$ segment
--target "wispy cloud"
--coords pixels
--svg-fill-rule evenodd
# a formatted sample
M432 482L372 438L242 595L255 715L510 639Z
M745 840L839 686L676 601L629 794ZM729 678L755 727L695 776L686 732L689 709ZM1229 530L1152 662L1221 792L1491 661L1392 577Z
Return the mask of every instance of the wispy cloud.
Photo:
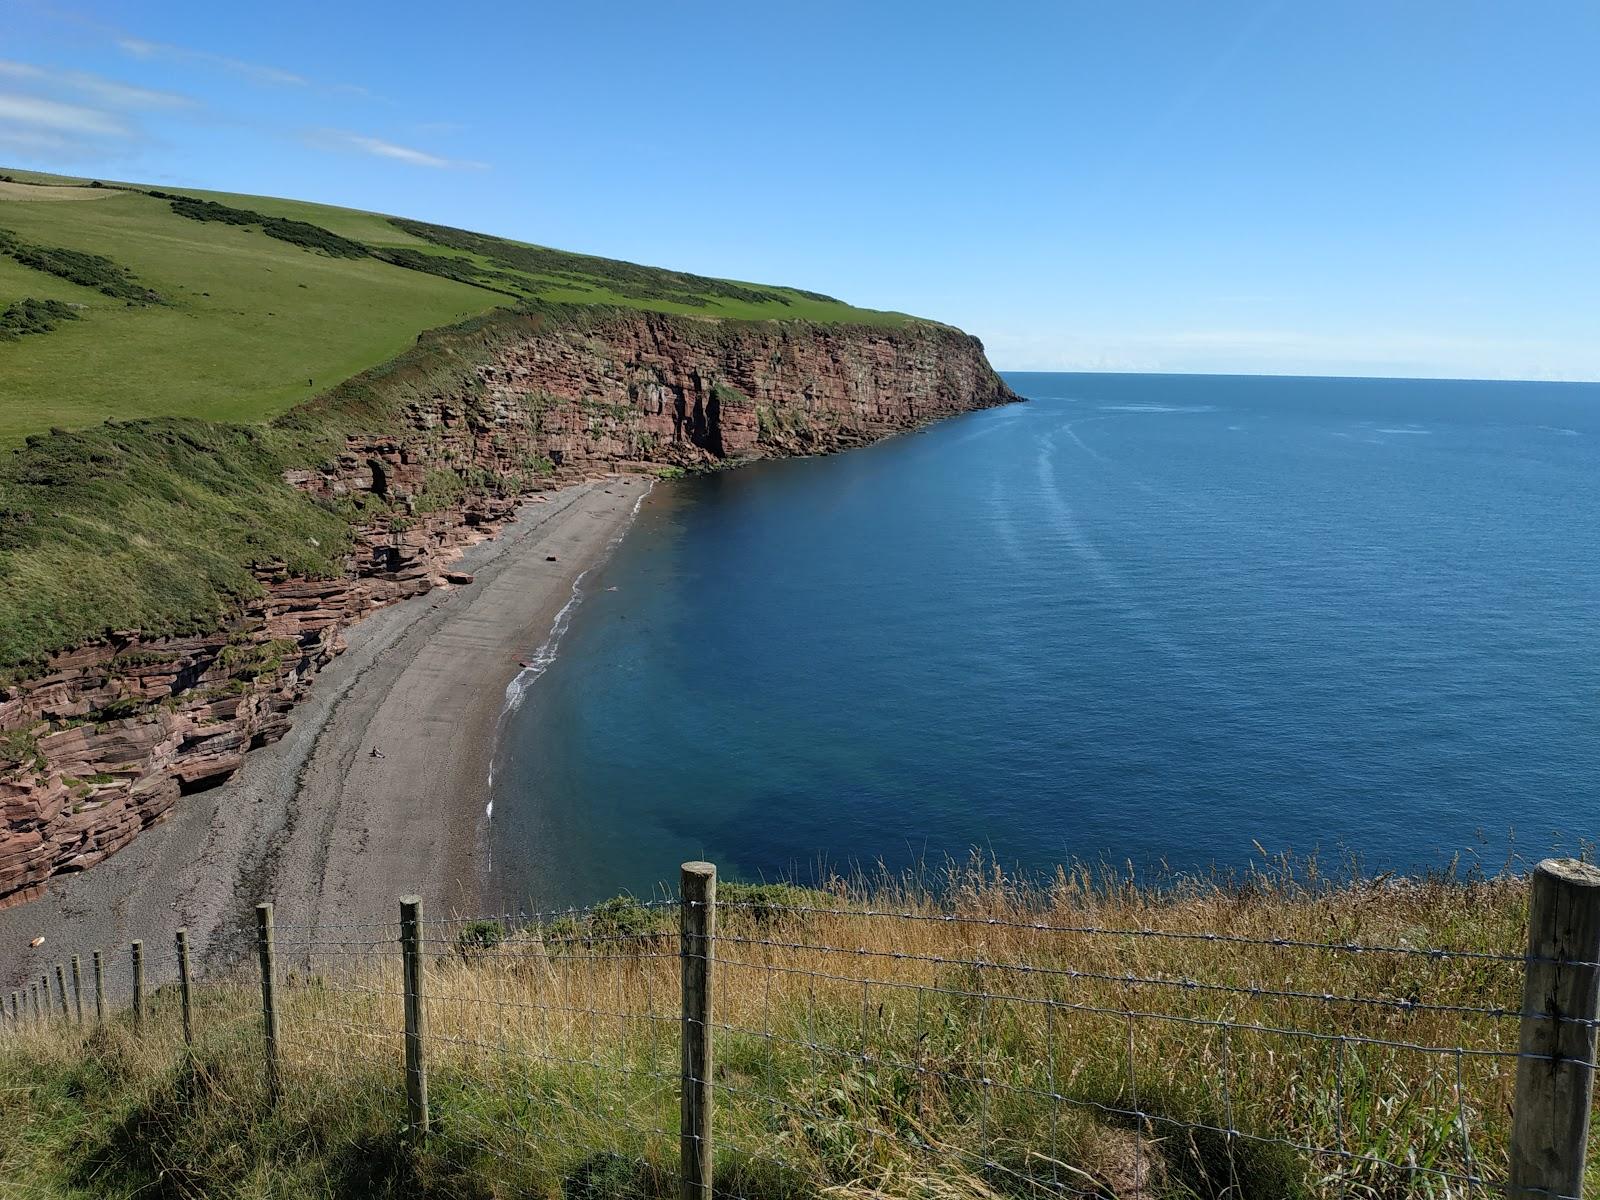
M179 94L140 87L81 71L53 69L16 61L0 60L0 77L17 81L24 86L70 91L89 97L118 110L146 110L181 109L195 106L195 100Z
M1328 332L1299 329L1245 328L1191 328L1161 332L1086 334L1000 331L985 339L994 358L1010 369L1172 371L1353 375L1417 375L1480 378L1600 379L1600 357L1587 345L1535 338L1458 336L1419 331Z
M157 59L201 64L221 69L264 85L301 88L312 86L312 81L294 72L273 66L254 63L218 54L145 39L130 35L118 34L114 40L119 49L130 56L145 60Z
M311 144L324 148L344 149L404 163L408 165L439 170L485 170L489 165L481 162L448 158L374 137L338 131L322 131L310 137Z
M78 105L59 102L40 97L0 92L0 122L11 123L24 129L47 130L60 134L99 136L126 136L131 132L125 124L109 113Z

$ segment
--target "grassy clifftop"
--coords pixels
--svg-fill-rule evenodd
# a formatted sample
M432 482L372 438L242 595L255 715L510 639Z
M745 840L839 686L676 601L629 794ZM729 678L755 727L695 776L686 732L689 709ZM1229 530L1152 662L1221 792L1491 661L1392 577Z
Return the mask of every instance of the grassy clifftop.
M255 587L251 564L282 560L292 574L324 578L341 571L361 503L321 504L284 484L284 471L324 464L342 452L347 433L384 434L396 428L408 400L455 389L505 341L552 323L581 323L629 310L693 316L720 325L775 320L872 326L911 336L933 325L902 315L855 308L819 293L723 280L561 251L407 219L288 200L69 179L0 169L0 681L36 670L47 654L126 628L157 635L213 631Z
M9 339L0 320L0 447L52 428L83 428L103 420L177 416L243 422L266 420L322 389L400 354L423 331L525 301L607 305L716 317L898 324L911 318L856 308L815 292L727 281L566 252L375 213L282 199L79 180L0 169L0 313L29 300L71 305L77 318Z

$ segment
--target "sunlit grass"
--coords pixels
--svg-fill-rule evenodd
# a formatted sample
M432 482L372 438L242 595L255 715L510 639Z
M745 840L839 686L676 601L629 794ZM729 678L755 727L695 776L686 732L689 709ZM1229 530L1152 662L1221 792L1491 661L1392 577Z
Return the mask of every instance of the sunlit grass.
M1516 879L1325 885L1273 871L1229 885L1188 881L1159 894L1086 873L1060 875L1050 888L1022 887L978 866L929 888L905 880L811 891L734 891L722 908L715 991L717 1156L722 1189L749 1198L792 1195L1337 1197L1467 1196L1465 1178L1503 1175L1518 1025L1521 965L1498 959L1348 951L1345 944L1516 955L1523 945L1524 883ZM255 984L249 974L205 990L194 1059L181 1054L171 994L164 993L140 1043L122 1019L88 1038L57 1025L8 1041L0 1065L10 1118L0 1135L0 1176L36 1179L46 1195L142 1193L232 1196L674 1194L676 1165L679 981L675 912L619 905L594 918L467 933L458 922L430 923L426 991L433 1135L421 1150L406 1143L401 988L395 927L377 925L299 943L292 929L279 934L285 1095L275 1112L265 1108ZM1148 932L1230 935L1236 942L1154 936Z

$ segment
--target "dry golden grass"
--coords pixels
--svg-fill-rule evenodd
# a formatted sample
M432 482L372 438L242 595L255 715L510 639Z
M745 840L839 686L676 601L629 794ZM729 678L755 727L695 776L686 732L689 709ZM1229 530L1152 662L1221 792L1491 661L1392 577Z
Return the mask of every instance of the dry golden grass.
M1504 1171L1522 969L1525 914L1523 881L1390 881L1327 888L1304 874L1258 874L1227 887L1193 881L1159 893L1087 874L1062 874L1050 888L1021 887L978 864L938 882L881 881L826 889L724 889L715 974L718 1190L730 1196L987 1196L1440 1197L1478 1194ZM141 1045L119 1027L84 1043L60 1028L14 1039L0 1056L0 1081L21 1093L86 1059L112 1062L145 1147L160 1145L168 1195L673 1195L676 1184L680 973L674 911L621 903L574 920L507 928L450 921L428 924L426 1019L433 1132L424 1150L406 1149L398 927L365 926L280 946L285 1099L270 1116L261 1102L258 1018L249 979L207 990L194 1062L174 1067L176 1028L166 994ZM148 1153L78 1132L111 1195L149 1184ZM45 1138L0 1140L0 1170L58 1144ZM1469 955L1349 951L1348 943L1399 950L1453 949Z

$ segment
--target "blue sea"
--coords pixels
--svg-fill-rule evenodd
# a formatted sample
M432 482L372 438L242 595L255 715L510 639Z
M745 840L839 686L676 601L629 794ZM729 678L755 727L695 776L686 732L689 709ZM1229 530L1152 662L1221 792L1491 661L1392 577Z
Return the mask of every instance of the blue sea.
M1029 402L965 416L859 451L657 484L613 557L587 575L554 659L506 716L495 769L492 890L508 904L562 905L657 888L685 858L713 859L729 877L769 878L963 857L975 847L1026 873L1074 860L1128 864L1141 871L1235 868L1266 852L1359 858L1367 870L1421 871L1459 861L1490 871L1600 833L1600 385L1353 379L1026 373L1006 377Z

